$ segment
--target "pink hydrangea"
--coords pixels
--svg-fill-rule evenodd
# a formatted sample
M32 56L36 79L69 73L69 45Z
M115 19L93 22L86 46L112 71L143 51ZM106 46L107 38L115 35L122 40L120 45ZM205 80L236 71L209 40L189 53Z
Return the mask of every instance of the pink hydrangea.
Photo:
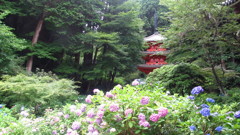
M104 115L104 111L101 111L101 110L97 112L97 116L100 118L102 118Z
M148 96L144 96L144 98L143 96L140 102L142 105L145 105L149 103L150 98Z
M81 124L79 123L81 122L73 122L72 125L72 129L74 130L78 130L79 129Z
M109 110L112 112L117 112L119 109L119 105L117 104L112 104L109 106Z
M127 116L129 115L127 114L132 114L133 112L133 110L131 109L127 109L127 111L126 109L124 113L126 117Z
M83 104L80 109L82 112L85 112L87 107L87 105L85 104Z
M59 122L60 120L60 118L58 117L54 117L54 122Z
M96 130L93 125L89 125L88 128L88 132L92 133Z
M111 92L107 92L106 95L106 97L111 98L115 97L114 96Z
M168 109L164 107L160 107L158 110L158 113L160 117L165 117L168 113Z
M116 132L116 129L115 128L111 128L110 131L110 133L115 132Z
M139 123L140 126L149 127L150 127L150 125L148 121L144 120L140 120Z
M114 86L120 89L122 89L122 87L119 83L118 85Z
M19 114L25 117L29 116L29 113L27 111L23 111Z
M95 116L95 114L93 110L91 110L87 112L87 116L90 118L96 117Z
M95 94L97 94L101 91L98 89L94 89L93 92Z
M87 103L91 103L92 101L92 96L90 95L88 95L85 100Z
M102 105L98 106L98 109L102 111L105 111L104 107L105 109L105 104L100 104Z
M58 116L60 117L64 115L63 112L58 112Z
M69 114L67 114L63 116L65 117L63 118L68 119L69 118Z
M135 79L132 83L133 86L139 85L139 82L136 80Z
M141 120L145 120L145 115L142 113L141 112L138 116L138 119Z
M150 120L154 122L157 122L159 120L160 116L157 114L153 114L150 116Z
M76 106L75 105L71 105L70 107L70 111L73 112L75 112L76 108Z
M80 116L82 113L83 112L79 109L78 108L75 112L77 116Z
M103 118L97 118L94 122L98 124L99 126L101 124L103 120L101 119Z
M118 114L113 117L115 117L117 121L121 121L122 119L122 117Z

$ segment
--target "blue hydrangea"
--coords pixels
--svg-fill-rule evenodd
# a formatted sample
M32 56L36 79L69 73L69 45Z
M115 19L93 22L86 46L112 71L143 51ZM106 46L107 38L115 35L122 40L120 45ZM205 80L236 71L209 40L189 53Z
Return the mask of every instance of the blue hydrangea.
M193 126L189 126L189 129L192 131L196 130L196 127L192 125Z
M223 128L222 126L219 126L215 128L216 131L221 132Z
M209 135L211 134L207 134L205 135Z
M238 111L234 113L234 117L236 118L240 118L240 111Z
M193 96L188 96L187 98L191 100L194 100L196 98Z
M204 108L208 108L210 107L206 104L202 104L201 107Z
M0 108L3 108L3 105L0 104Z
M200 112L203 116L206 116L204 117L210 116L210 109L208 108L203 108Z
M207 98L206 101L211 103L215 103L215 100L211 98Z
M198 87L194 87L191 92L192 95L199 94L205 90L200 86L196 86Z

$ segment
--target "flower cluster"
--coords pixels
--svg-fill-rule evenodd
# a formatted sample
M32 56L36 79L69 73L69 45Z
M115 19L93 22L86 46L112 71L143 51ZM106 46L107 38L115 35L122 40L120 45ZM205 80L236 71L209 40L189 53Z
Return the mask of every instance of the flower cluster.
M203 116L206 116L204 117L210 116L210 109L208 108L203 108L200 112Z
M88 95L85 100L87 103L91 103L92 101L92 96L90 95Z
M234 117L236 118L240 118L240 111L238 111L234 113Z
M190 131L195 131L196 129L196 127L192 125L193 126L189 126Z
M97 94L101 91L98 89L94 89L93 92L95 94Z
M133 87L134 86L141 84L136 80L135 79L132 83Z
M201 93L205 90L200 86L196 86L198 87L194 87L191 92L192 95L196 95Z
M145 105L149 103L150 98L148 96L144 96L144 98L143 96L140 102L142 105Z
M109 107L109 110L112 112L117 112L119 109L119 105L117 104L113 104L115 103L111 104Z
M127 115L128 117L128 115L133 113L133 110L131 109L127 109L127 111L126 109L124 113L126 117Z
M211 103L215 103L215 100L211 98L207 98L206 101Z
M188 96L187 98L191 100L194 100L196 98L193 96Z

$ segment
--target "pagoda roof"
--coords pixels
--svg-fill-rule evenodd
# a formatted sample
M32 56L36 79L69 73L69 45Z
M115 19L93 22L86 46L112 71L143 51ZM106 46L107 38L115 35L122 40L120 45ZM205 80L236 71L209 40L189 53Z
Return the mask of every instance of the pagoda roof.
M240 2L240 0L225 0L225 2L222 2L222 5L227 6L232 6Z
M170 51L168 50L164 51L143 51L140 53L147 54L151 54L162 55L166 55L170 53Z
M146 42L151 41L162 41L166 39L166 38L161 35L161 34L157 32L155 33L154 34L144 38L145 43Z

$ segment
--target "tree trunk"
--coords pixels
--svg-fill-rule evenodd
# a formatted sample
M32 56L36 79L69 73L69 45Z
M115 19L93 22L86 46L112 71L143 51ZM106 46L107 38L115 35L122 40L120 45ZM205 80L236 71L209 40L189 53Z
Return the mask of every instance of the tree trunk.
M39 37L42 27L44 20L45 15L44 12L41 16L41 18L40 18L36 27L34 35L32 39L32 46L34 46L38 41ZM27 62L26 66L26 70L27 72L31 72L32 70L33 60L33 56L30 56Z
M76 53L74 54L75 60L75 64L79 65L80 61L80 53Z
M222 83L217 74L215 70L214 64L213 66L211 63L211 68L215 79L219 87L220 93L224 95L226 95L226 93L223 87Z
M84 53L84 63L82 63L86 66L92 65L92 53Z
M94 54L93 63L94 64L96 64L97 55L98 51L98 49L97 47Z

